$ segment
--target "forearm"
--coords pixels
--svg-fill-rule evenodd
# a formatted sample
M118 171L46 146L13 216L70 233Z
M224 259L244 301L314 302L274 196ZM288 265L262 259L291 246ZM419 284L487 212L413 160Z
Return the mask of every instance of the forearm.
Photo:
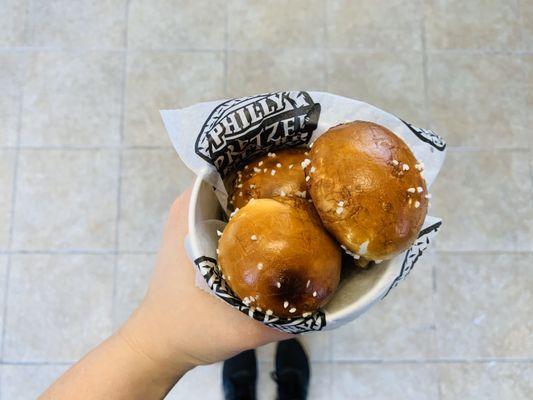
M129 399L162 399L182 376L189 370L192 366L177 363L170 369L157 363L148 356L134 348L127 338L118 331L89 353L55 382L39 399L68 400Z

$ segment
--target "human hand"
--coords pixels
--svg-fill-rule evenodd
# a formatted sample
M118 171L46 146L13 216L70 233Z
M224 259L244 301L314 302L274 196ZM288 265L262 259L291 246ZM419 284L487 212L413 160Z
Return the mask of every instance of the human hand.
M187 219L190 194L190 189L175 200L170 210L148 292L143 302L119 331L119 335L134 349L146 355L159 365L172 371L179 371L203 364L207 364L226 359L244 350L254 348L267 343L290 338L292 335L278 331L250 318L222 301L195 286L195 268L187 256L184 246L184 241L187 231Z

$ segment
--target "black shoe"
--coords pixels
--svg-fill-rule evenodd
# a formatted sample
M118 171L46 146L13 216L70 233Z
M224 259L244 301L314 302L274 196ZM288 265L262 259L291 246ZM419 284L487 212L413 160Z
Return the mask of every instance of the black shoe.
M278 388L278 400L305 400L307 397L310 375L310 369L307 356L303 348L295 338L290 340L279 342L277 346L276 355L276 371L272 373L272 378L277 382Z
M222 375L224 396L225 400L256 400L256 389L257 371L255 350L248 350L237 355L225 361L223 365L223 371Z

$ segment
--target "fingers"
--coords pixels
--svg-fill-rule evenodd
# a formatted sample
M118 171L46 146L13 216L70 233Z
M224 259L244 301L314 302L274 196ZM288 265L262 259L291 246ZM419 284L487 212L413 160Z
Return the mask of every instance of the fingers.
M171 207L168 215L167 224L173 226L180 226L187 225L187 219L190 199L192 188L190 185L181 195L176 198Z

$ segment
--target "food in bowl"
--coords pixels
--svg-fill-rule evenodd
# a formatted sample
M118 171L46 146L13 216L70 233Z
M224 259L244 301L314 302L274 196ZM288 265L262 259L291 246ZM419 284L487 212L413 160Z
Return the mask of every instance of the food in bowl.
M423 165L418 162L406 143L385 127L367 121L355 121L333 127L322 135L308 148L294 148L271 152L252 161L236 174L230 201L234 211L219 240L218 262L227 283L243 303L267 315L288 318L307 315L324 306L333 294L339 283L342 264L341 249L355 259L355 265L366 268L405 251L415 240L425 219L429 198L425 181L422 175Z

